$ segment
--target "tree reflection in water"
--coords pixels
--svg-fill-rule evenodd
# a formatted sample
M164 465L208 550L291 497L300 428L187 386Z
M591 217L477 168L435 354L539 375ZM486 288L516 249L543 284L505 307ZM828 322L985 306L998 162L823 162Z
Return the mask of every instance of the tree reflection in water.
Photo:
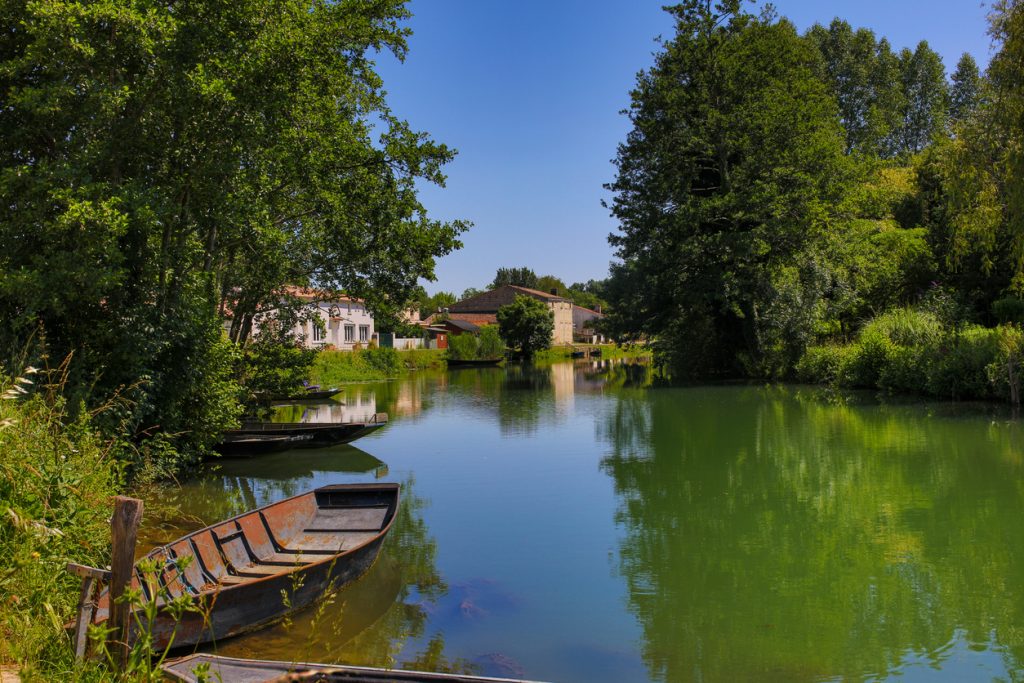
M897 675L909 665L941 667L968 660L978 676L1020 679L1024 652L1024 555L1019 532L1024 496L1021 485L1021 426L934 418L927 406L833 406L781 389L707 387L620 394L615 410L600 430L612 449L600 466L613 479L620 502L615 516L626 532L619 549L619 570L627 582L630 608L643 625L643 654L652 678L671 682L697 680L813 680Z

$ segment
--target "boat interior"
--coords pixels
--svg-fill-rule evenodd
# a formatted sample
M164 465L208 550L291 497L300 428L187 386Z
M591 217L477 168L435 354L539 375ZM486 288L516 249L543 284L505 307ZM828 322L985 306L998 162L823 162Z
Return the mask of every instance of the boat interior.
M138 561L130 587L141 592L145 601L156 599L159 605L169 598L213 592L266 577L289 572L347 552L371 540L385 531L396 513L398 484L384 485L323 487L314 491L276 503L193 533L147 554L144 559L157 562L158 570L155 579L145 581ZM105 590L99 598L94 622L104 621L108 614L108 594Z

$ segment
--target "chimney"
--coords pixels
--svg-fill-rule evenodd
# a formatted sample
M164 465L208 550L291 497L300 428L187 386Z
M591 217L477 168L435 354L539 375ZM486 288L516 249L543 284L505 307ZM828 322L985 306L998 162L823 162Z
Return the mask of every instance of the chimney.
M549 293L554 296L558 296L558 292L557 288L553 288L555 287L551 288L550 287Z
M596 311L598 314L602 314L602 307L599 303L596 307Z

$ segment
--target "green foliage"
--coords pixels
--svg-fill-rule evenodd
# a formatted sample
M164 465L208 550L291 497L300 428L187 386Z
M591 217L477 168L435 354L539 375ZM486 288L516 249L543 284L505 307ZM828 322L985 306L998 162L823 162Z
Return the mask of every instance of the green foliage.
M253 401L262 397L302 394L303 383L308 377L317 352L292 343L279 342L259 334L256 340L245 347L242 356L242 365L239 374L248 401Z
M505 344L499 332L499 327L495 325L486 325L480 328L480 332L476 334L449 335L448 357L457 360L474 360L478 359L491 360L504 357Z
M552 291L559 296L569 298L569 289L562 280L552 275L545 275L538 278L536 289L550 294Z
M797 376L804 381L820 382L842 387L871 388L897 393L914 393L955 400L972 399L994 399L1020 401L1020 364L1024 357L1024 332L1017 326L984 327L973 324L950 329L934 312L918 309L894 309L878 316L864 326L855 342L847 345L828 345L809 348L796 365Z
M969 118L976 110L980 103L982 80L977 63L969 53L964 53L961 57L951 78L949 113L950 120L954 125Z
M498 268L494 279L488 289L493 289L507 285L512 285L534 289L538 289L538 278L536 274L533 270L526 267L520 267L518 268Z
M1016 296L1009 296L996 300L992 305L992 312L996 319L1001 323L1010 323L1019 325L1024 324L1024 300Z
M499 332L506 345L516 350L525 357L532 357L535 352L549 347L554 329L554 313L542 302L529 296L516 296L514 302L501 307L497 313Z
M818 76L815 50L788 21L745 14L737 1L723 2L713 6L695 0L670 7L677 25L675 38L665 42L653 68L640 74L629 111L633 129L619 150L612 211L622 230L610 238L623 264L613 268L609 297L615 311L608 321L616 337L652 338L660 356L677 376L739 373L775 374L799 356L821 311L828 280L821 253L821 237L852 174L833 96Z
M84 412L72 419L57 386L44 386L60 377L26 373L17 379L4 375L0 383L0 501L0 595L0 660L17 661L24 680L96 680L99 673L76 667L62 624L75 616L80 580L63 570L68 560L102 567L108 563L110 499L119 489L123 476L118 461L110 455L114 445L100 437Z
M498 326L494 325L483 325L477 337L478 345L478 357L485 359L492 359L504 357L505 352L505 344L500 334Z
M421 316L424 318L433 314L437 314L458 301L457 297L452 292L440 291L431 296L426 294L425 290L421 289L421 293L418 300Z
M382 380L401 376L407 370L425 369L440 366L444 355L443 351L426 349L398 350L387 348L375 348L352 351L323 350L318 352L310 370L309 378L311 382L323 386L335 386L347 382Z
M255 315L279 304L284 284L310 284L363 298L384 318L410 300L419 278L432 279L435 259L459 247L458 235L468 224L430 220L417 195L417 182L444 183L443 167L455 153L391 113L373 61L380 50L405 56L408 12L402 0L318 2L250 0L190 3L187 12L172 3L55 1L4 5L5 46L0 57L0 129L0 233L0 359L17 357L31 338L52 358L76 355L67 386L70 408L93 407L118 391L130 397L114 421L141 444L148 435L163 433L173 449L201 451L233 414L228 376L233 360L220 343L221 314L231 313L231 341L246 341Z
M448 342L448 354L449 358L457 360L476 360L479 356L479 344L475 335L466 333L467 334L450 335Z

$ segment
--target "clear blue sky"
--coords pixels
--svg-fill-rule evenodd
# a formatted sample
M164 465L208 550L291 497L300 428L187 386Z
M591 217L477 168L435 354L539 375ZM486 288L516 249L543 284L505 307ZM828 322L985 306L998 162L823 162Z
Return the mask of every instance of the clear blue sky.
M601 186L615 177L611 160L629 128L627 118L618 113L627 106L636 72L651 65L657 35L670 36L672 25L659 0L410 0L412 37L405 64L383 54L377 62L394 112L460 153L447 168L447 188L424 185L420 196L432 218L465 218L476 225L463 236L464 248L438 261L436 282L424 283L430 293L445 289L460 294L466 287L486 287L498 267L531 267L538 275L553 274L567 282L605 278L613 253L605 238L617 225L600 203L609 196ZM964 51L970 52L983 67L990 59L985 7L977 0L778 0L776 9L803 30L817 22L827 24L836 16L888 38L895 48L912 47L924 38L942 56L949 72Z

